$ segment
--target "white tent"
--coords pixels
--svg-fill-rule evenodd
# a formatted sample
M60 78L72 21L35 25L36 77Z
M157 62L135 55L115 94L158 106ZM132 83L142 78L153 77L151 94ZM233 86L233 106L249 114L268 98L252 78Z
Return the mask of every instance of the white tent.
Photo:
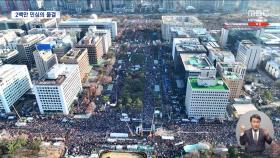
M166 136L162 136L160 137L164 140L174 140L174 136L170 136L164 135Z

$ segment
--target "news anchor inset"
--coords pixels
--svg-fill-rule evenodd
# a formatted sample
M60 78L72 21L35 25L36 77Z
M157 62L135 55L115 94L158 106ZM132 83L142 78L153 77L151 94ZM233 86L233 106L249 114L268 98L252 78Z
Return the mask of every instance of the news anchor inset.
M245 151L249 153L255 153L262 154L265 149L265 145L266 143L270 144L272 143L272 139L267 129L260 128L261 120L261 116L257 114L254 114L250 116L250 120L251 128L244 130L247 128L243 125L240 125L240 143L241 145L245 145Z

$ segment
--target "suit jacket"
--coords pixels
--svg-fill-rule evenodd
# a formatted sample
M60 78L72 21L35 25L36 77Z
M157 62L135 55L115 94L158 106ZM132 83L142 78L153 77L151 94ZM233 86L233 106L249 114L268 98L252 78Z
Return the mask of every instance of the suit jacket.
M258 140L256 143L253 138L252 128L251 128L247 130L246 129L243 136L240 136L240 143L241 145L245 145L245 148L246 152L263 152L265 149L265 143L271 144L272 142L272 138L269 136L266 137L264 134L264 129L260 128L259 131L259 135Z

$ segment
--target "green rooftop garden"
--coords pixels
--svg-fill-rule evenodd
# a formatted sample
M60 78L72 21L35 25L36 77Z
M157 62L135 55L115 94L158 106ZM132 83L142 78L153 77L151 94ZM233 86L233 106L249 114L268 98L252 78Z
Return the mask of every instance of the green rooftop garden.
M228 87L223 83L222 85L217 83L219 82L217 81L223 81L218 79L216 80L217 84L214 86L201 86L197 84L197 78L189 78L189 81L191 85L192 89L196 90L200 89L201 90L228 90Z

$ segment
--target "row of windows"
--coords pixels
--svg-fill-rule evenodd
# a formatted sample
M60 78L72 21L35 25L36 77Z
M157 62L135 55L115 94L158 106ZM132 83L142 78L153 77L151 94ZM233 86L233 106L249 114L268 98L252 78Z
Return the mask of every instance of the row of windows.
M45 110L62 110L62 107L53 106L49 106L45 105L41 107Z
M49 94L51 95L45 95L41 94L40 93L39 98L43 99L44 98L56 99L60 98L59 95L55 95Z
M37 87L37 91L39 92L45 90L51 90L58 89L58 87Z
M41 99L39 100L43 103L42 104L46 103L47 104L51 103L52 104L57 104L55 103L61 104L61 101L57 99L52 100L46 99Z
M4 89L4 95L8 104L10 105L16 102L24 93L30 89L29 83L28 80L26 82L22 82L11 85L13 86L8 88L9 89Z
M191 108L190 111L196 112L194 111L199 112L199 111L202 112L212 112L214 109L216 111L217 110L221 111L220 110L224 111L226 109L224 108L214 108L200 109L195 109Z
M217 97L218 96L222 96L227 97L228 96L228 92L224 93L216 93L212 94L207 92L203 93L205 92L201 93L192 93L192 96L205 96L203 97L213 96Z
M206 91L200 90L194 90L193 93L194 94L206 93L211 94L224 94L229 92L227 91L210 91L204 90Z
M215 97L211 96L194 96L190 97L193 99L196 98L200 99L198 98L203 99L205 100L206 98L207 100L212 99L227 99L228 95L226 96L222 96L224 97L218 96Z
M219 115L223 115L226 113L222 112L213 112L205 114L201 114L196 112L189 112L189 114L193 114L197 116L208 116Z
M204 103L205 104L223 104L228 103L228 99L219 99L221 100L217 99L191 99L190 102L194 104Z
M227 106L227 104L202 104L198 105L196 104L192 104L186 107L195 108L200 108L204 109L211 108L211 107L218 108L222 107L223 108Z

